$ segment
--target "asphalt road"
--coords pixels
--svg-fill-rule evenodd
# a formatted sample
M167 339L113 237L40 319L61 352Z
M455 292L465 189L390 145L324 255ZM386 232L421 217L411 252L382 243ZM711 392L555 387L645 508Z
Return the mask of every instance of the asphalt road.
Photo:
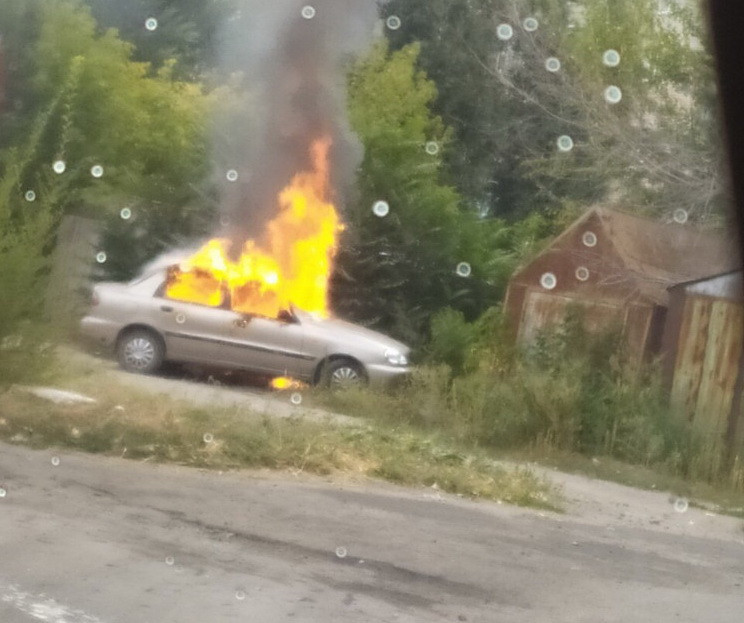
M408 490L370 483L337 483L265 473L219 473L75 454L60 454L57 466L52 453L0 444L0 486L7 492L0 500L0 622L48 621L54 623L217 623L225 621L292 622L367 621L392 622L581 622L740 621L744 610L744 534L741 520L709 515L695 509L676 514L662 495L599 482L608 500L576 500L565 516L445 496L431 490Z

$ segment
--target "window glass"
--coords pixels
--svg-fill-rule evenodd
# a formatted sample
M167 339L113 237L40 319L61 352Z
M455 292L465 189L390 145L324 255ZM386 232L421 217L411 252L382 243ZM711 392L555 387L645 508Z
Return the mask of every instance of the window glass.
M744 606L744 291L726 171L725 137L708 2L677 0L0 0L0 535L0 621L108 622L273 621L735 621Z

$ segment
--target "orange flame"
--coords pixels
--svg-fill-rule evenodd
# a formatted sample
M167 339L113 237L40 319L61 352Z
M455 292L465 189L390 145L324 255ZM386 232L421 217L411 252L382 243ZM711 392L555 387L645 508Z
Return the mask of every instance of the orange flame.
M298 389L303 389L308 388L306 384L300 381L293 379L289 377L277 377L272 379L270 383L271 388L279 390Z
M167 296L173 299L217 307L228 303L233 310L273 318L292 304L304 310L325 317L329 316L328 287L339 232L344 230L334 206L329 200L330 190L328 156L331 145L330 139L320 139L311 146L313 170L298 173L278 197L280 212L266 227L266 248L262 248L253 240L246 241L240 257L234 261L228 257L229 240L213 239L182 265L169 270Z

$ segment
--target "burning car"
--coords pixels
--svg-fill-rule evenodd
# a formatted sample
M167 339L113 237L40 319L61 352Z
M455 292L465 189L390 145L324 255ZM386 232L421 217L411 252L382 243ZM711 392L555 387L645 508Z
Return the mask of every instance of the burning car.
M124 369L145 373L154 371L165 361L207 364L232 369L247 369L264 375L288 377L311 383L327 382L334 387L363 382L380 385L407 374L409 349L405 345L376 332L331 318L328 302L328 289L339 233L344 229L330 196L328 156L331 141L323 138L314 142L309 152L311 167L297 174L277 197L278 214L267 224L261 240L242 240L239 245L227 237L212 239L184 261L150 273L129 284L102 283L94 287L92 311L81 322L83 334L115 350Z
M357 383L384 385L407 374L409 348L382 334L337 319L326 319L293 307L279 313L277 319L235 311L230 308L229 292L216 307L175 300L167 297L168 272L158 271L128 284L102 283L94 287L92 310L80 321L83 335L106 347L114 349L122 368L134 372L149 373L157 370L164 361L196 363L231 369L243 369L271 376L289 377L308 383L327 383L336 388Z

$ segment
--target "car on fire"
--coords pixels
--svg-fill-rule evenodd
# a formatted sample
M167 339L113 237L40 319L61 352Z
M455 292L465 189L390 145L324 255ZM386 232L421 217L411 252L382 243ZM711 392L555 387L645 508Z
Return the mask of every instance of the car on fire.
M90 310L80 323L82 336L115 352L121 366L128 371L153 374L165 361L210 366L232 370L246 370L267 376L288 377L308 383L341 387L357 384L385 386L409 373L409 347L377 332L338 319L323 319L294 307L283 312L275 319L233 311L230 307L228 292L219 308L167 298L167 272L159 269L129 283L100 283L94 286Z

